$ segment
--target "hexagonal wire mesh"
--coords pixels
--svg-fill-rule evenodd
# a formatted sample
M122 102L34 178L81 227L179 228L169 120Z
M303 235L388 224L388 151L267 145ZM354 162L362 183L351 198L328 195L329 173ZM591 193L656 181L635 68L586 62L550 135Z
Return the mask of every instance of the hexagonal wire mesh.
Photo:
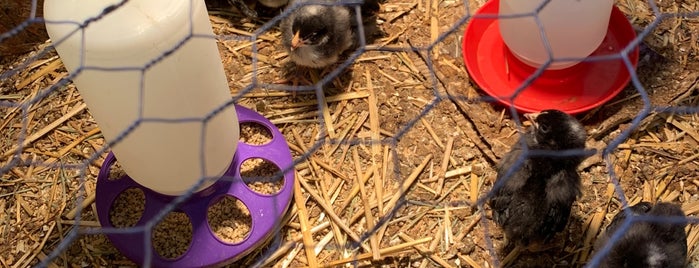
M294 4L267 20L247 19L226 22L213 18L218 36L189 36L195 38L216 38L223 49L235 55L224 59L230 79L236 77L230 67L245 73L232 82L232 101L212 110L206 119L235 103L243 103L270 118L282 129L295 154L293 165L279 168L284 171L295 170L304 197L293 202L287 220L277 219L288 234L276 236L266 246L258 248L247 263L253 265L366 264L373 259L376 266L384 258L412 250L420 254L402 255L408 262L422 261L421 265L446 266L466 263L476 267L501 264L501 257L496 249L497 227L489 219L487 201L502 182L483 190L487 175L476 173L477 166L491 170L501 154L487 151L497 149L496 142L480 136L475 113L484 112L478 105L497 102L495 98L461 91L466 83L445 83L444 71L439 71L438 60L453 54L443 53L447 38L459 39L464 26L475 18L476 1L432 1L409 3L384 1L382 13L395 12L391 17L378 16L386 24L423 19L414 14L424 10L431 21L431 38L421 47L402 37L409 28L424 25L408 25L400 32L392 31L380 46L366 42L362 23L358 23L359 46L326 72L296 70L295 76L310 74L312 82L307 85L269 82L271 69L288 67L275 62L286 55L270 51L278 48L262 41L275 42L278 23L301 5ZM2 262L4 266L50 266L58 259L68 264L68 255L77 254L72 247L83 235L151 232L160 221L194 193L195 186L173 201L143 226L126 228L99 228L89 207L94 200L94 169L99 167L109 149L143 123L143 117L136 120L109 145L102 140L70 80L81 72L66 74L50 44L41 44L33 52L3 58L1 107L3 111L2 176L3 232ZM699 114L696 102L657 104L632 65L629 54L640 45L643 59L659 60L644 43L659 25L670 20L690 32L688 45L696 50L699 11L696 3L679 1L659 7L655 1L623 1L627 13L646 12L650 18L634 40L617 55L604 58L588 58L583 61L621 58L631 75L628 97L608 105L618 105L629 99L640 98L640 105L633 106L632 116L614 118L615 122L603 121L596 136L607 136L608 142L599 147L595 157L613 187L603 187L611 196L600 196L602 192L583 190L583 195L596 195L595 199L607 198L601 213L591 203L587 209L576 209L585 217L584 240L567 246L584 254L573 264L596 266L611 247L607 246L591 254L591 242L598 234L612 202L619 208L638 202L638 198L628 198L631 184L622 185L618 158L626 153L626 162L639 139L634 133L661 118L682 132L666 139L675 142L685 135L689 140L699 138L689 122L677 121L672 117ZM375 71L397 87L422 87L429 100L407 95L407 101L421 103L410 116L393 124L394 131L384 129L381 120L391 113L379 113L377 97L369 70L363 73L369 84L361 90L342 79L355 65L396 56L399 60L387 61L402 66L388 66L419 77L416 83L404 85L406 76L390 75L380 68ZM643 199L681 201L687 214L696 213L696 191L687 190L696 180L696 150L688 156L666 157L691 171L678 192L663 193L668 182L641 183ZM466 131L456 127L469 141L461 142L451 137L445 146L426 121L446 103L460 111L450 115L466 118L457 121ZM0 44L5 44L31 27L45 22L35 11L42 1L33 0L29 15L0 34ZM632 217L610 239L615 242L636 221L698 223L697 218ZM437 149L446 152L440 168L433 172L432 152L415 153L416 147L430 138L436 139ZM409 214L416 213L423 217L435 210L445 213L444 219L423 228L424 234L405 232L422 220ZM596 154L593 150L542 152L526 150L524 156L508 172L506 177L530 155L570 156ZM451 159L450 151L458 152L454 144L470 148L482 164ZM480 258L472 252L449 253L455 245L463 245L469 239L490 258ZM515 108L487 107L501 110L499 128L506 110L517 130L523 127ZM440 10L458 10L446 26L434 27ZM356 11L357 21L361 22L360 1L338 0L321 4L350 6ZM190 39L185 39L145 66L144 70L169 56ZM450 209L475 209L465 218L450 219ZM514 100L542 72L537 72L509 96ZM125 0L83 24L74 21L82 27L118 9ZM690 224L688 243L696 242L699 230ZM73 197L54 208L57 192ZM414 187L434 194L432 199L416 197ZM418 137L410 150L400 143L411 135ZM682 96L696 98L696 80ZM105 265L120 264L116 261L90 257L91 261ZM43 204L40 215L26 205L31 202ZM333 86L352 93L334 95L328 90ZM464 69L458 57L450 59L450 66ZM293 124L313 130L299 133L298 129L284 128ZM440 193L462 190L468 197ZM652 14L638 6L629 6L631 2L645 4ZM694 49L684 60L698 60ZM42 112L47 109L60 110L59 116ZM662 140L655 136L657 151L669 148L658 145ZM336 200L341 193L345 199L339 209ZM144 248L152 249L151 239L144 239ZM82 124L91 125L92 133L80 128ZM421 127L428 131L417 134L410 132ZM409 45L389 45L399 39ZM320 260L317 254L334 249ZM410 206L428 208L432 210L411 210ZM424 235L425 239L413 239L408 235ZM140 266L149 266L151 260L147 257ZM646 195L648 186L654 189L650 197ZM48 115L37 122L34 115ZM400 101L402 97L394 90L392 94ZM664 12L670 5L676 12ZM442 184L432 188L426 186L431 183ZM230 14L220 10L211 13ZM575 239L583 239L582 232Z

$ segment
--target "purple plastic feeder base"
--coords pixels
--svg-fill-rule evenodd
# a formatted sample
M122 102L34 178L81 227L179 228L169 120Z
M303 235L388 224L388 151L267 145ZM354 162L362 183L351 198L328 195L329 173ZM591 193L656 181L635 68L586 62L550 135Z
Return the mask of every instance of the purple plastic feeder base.
M294 170L289 168L292 164L291 152L281 132L268 120L261 115L249 109L236 105L239 123L257 123L267 128L272 135L272 140L264 145L251 145L239 142L232 164L222 178L208 188L196 193L176 207L174 211L183 212L188 216L192 227L192 239L186 252L175 259L166 259L159 255L152 246L150 232L146 232L143 227L164 209L177 196L167 196L143 187L126 175L116 180L109 180L110 169L116 160L113 154L109 153L101 168L97 181L96 194L97 212L102 228L115 228L110 221L110 211L117 197L127 189L136 188L142 190L145 196L145 209L140 219L133 228L142 228L134 232L115 232L105 231L113 244L123 255L140 265L149 260L151 267L204 267L225 265L237 260L251 252L279 229L292 197L294 181ZM238 243L227 243L217 238L208 224L207 213L209 207L226 195L235 197L247 206L252 222L248 236ZM261 158L275 164L281 171L285 171L283 178L283 186L279 192L271 195L260 194L248 188L242 178L240 172L241 163L250 158ZM150 251L150 256L145 255Z

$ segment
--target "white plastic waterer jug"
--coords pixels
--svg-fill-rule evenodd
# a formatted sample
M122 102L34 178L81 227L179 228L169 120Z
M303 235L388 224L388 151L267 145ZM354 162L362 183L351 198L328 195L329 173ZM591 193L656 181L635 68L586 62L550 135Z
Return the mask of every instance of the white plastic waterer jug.
M210 185L228 169L236 150L239 134L238 121L234 106L230 105L204 123L200 119L231 100L229 88L212 30L204 0L179 1L163 0L130 0L103 17L91 22L84 30L78 29L85 20L99 15L108 6L124 2L120 0L45 0L44 11L48 33L68 71L72 74L84 67L74 79L75 84L107 141L114 144L112 150L126 173L142 186L164 194L175 195L182 194L204 176L213 178L203 185L200 190ZM116 139L140 118L144 119L122 140ZM174 49L191 34L209 37L192 37L168 56L161 57L167 52Z
M562 69L575 65L595 51L606 36L614 0L550 0L537 15L543 27L554 58L577 58L581 60L573 61L560 61L552 62L548 69ZM499 27L503 40L512 53L526 64L538 68L549 60L549 55L546 50L540 33L540 29L533 16L528 17L508 18L499 18ZM499 7L499 15L507 15L528 13L532 12L545 1L543 0L500 0Z

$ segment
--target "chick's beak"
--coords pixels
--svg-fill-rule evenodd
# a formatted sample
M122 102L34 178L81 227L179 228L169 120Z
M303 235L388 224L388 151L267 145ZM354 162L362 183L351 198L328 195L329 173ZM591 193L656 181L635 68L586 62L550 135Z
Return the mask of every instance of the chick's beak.
M293 51L298 48L304 45L305 45L304 40L300 38L300 33L298 30L293 37L291 41L291 51Z
M536 119L540 114L541 113L527 113L523 115L525 116L524 117L531 121L535 121Z
M541 114L539 113L528 113L524 114L524 117L528 119L535 128L538 127L536 121L537 117Z

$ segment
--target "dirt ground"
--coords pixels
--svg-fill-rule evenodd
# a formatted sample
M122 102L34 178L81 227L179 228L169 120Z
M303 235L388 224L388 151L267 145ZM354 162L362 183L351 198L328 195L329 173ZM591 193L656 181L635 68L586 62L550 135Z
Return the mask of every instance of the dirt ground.
M603 106L579 115L589 134L588 147L599 150L581 165L583 193L574 205L568 228L557 236L555 247L542 252L517 254L502 250L505 237L491 220L489 207L475 205L491 188L495 177L494 166L518 138L517 125L506 107L477 100L485 94L469 78L460 53L465 22L451 30L465 15L474 13L486 0L401 1L387 0L381 4L377 34L365 52L319 91L299 91L297 86L312 85L333 71L296 69L281 48L279 31L277 27L256 36L255 45L234 36L250 36L280 10L257 8L261 18L253 19L220 2L207 2L231 90L238 103L267 117L281 130L299 164L294 167L302 196L293 200L278 238L259 248L229 267L256 265L282 267L331 266L440 267L499 267L505 259L513 267L582 267L593 255L592 244L622 205L612 182L618 181L629 204L644 201L678 202L696 224L699 210L699 115L650 111L635 128L632 122L644 107L643 95L632 85ZM95 202L96 177L105 155L88 164L83 177L79 166L105 146L105 142L72 83L42 97L26 111L0 104L0 267L32 267L66 243L68 248L51 261L49 267L130 267L136 265L121 254L104 235L81 234L73 240L71 231L99 230ZM653 107L697 107L699 103L699 4L693 0L653 2L662 13L694 13L694 17L666 16L643 41L637 75ZM50 47L48 41L29 53L0 59L0 102L18 104L29 102L68 74L54 51L29 61L37 52ZM657 17L646 0L617 0L616 4L638 30L646 28ZM699 268L699 225L687 225L689 261ZM443 32L448 35L430 51L399 50L403 48L428 46ZM601 152L617 137L627 137L604 159ZM18 160L11 160L21 141L25 145ZM252 69L253 57L257 58L257 70Z

